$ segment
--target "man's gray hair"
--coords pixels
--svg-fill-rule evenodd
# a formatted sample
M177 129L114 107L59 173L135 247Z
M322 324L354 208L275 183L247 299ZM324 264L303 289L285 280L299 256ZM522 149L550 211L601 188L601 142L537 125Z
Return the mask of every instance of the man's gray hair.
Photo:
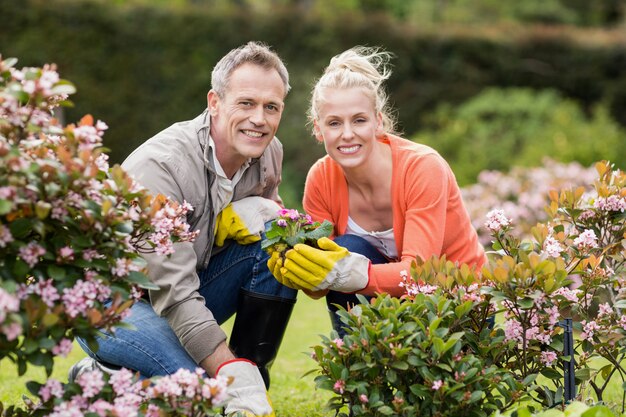
M222 98L225 94L231 74L240 66L247 63L258 65L268 70L275 69L283 81L286 95L290 88L288 71L279 56L266 45L260 42L251 41L240 47L232 50L227 54L217 63L212 72L211 82L213 90Z

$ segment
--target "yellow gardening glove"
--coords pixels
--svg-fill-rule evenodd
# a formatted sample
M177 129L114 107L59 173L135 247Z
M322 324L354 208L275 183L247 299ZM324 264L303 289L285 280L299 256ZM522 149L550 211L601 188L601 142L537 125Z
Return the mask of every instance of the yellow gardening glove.
M299 285L284 277L281 271L283 264L283 260L280 252L274 251L271 255L267 262L268 269L276 279L278 281L282 284L288 287L298 290L303 290L308 289Z
M228 399L225 411L225 416L267 417L276 417L262 377L258 368L253 362L243 359L236 359L221 365L217 372L219 376L232 377L232 382L227 388Z
M281 207L274 201L261 197L256 196L252 197L247 197L231 203L220 212L216 220L215 233L215 246L224 246L225 240L232 239L236 241L240 244L245 245L259 241L261 238L261 234L265 229L265 223L270 220L276 218Z
M338 245L324 236L317 241L319 249L303 244L297 244L285 254L286 259L279 271L285 285L313 291L326 290L326 289L343 292L353 292L358 291L366 287L369 281L369 274L370 260L362 255L350 252L345 248Z

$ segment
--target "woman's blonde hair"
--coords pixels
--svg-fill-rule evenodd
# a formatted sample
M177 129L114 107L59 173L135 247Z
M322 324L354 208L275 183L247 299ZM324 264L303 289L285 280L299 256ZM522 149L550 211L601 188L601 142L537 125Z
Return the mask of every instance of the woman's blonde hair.
M395 120L388 102L388 97L384 89L383 83L390 77L391 73L389 61L391 57L390 53L379 48L356 46L346 51L333 57L322 75L313 88L310 106L308 113L310 123L312 123L319 118L318 110L320 105L324 100L324 90L330 88L338 89L361 88L372 98L376 112L382 113L383 130L388 133L393 133L395 129Z

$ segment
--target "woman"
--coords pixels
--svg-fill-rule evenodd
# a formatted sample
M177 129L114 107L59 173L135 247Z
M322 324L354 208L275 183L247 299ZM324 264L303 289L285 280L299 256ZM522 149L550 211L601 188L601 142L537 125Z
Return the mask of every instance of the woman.
M412 260L444 255L450 260L480 268L486 259L463 203L458 185L447 162L432 148L409 141L393 134L393 121L382 84L391 75L387 65L389 54L373 48L355 47L334 57L313 89L310 112L315 138L324 144L327 154L313 165L307 176L303 204L305 210L316 221L330 220L334 225L333 240L319 239L319 249L300 244L287 252L284 265L276 255L269 260L270 269L282 284L308 292L313 297L325 295L331 311L337 310L333 304L348 305L357 302L354 292L367 295L383 292L396 296L403 295L401 271L409 271ZM331 314L335 329L339 330L335 315Z

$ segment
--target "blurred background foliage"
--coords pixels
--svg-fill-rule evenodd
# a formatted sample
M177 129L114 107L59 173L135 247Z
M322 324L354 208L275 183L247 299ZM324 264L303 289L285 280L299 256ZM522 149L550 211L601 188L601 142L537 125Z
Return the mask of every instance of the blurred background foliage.
M576 160L586 165L598 159L610 159L624 169L626 161L626 1L622 0L161 0L5 0L0 2L0 55L17 57L21 66L56 62L62 76L76 83L75 108L64 113L68 123L88 112L111 126L105 138L113 162L121 162L136 146L172 123L192 118L204 110L212 66L229 50L253 39L271 44L287 63L292 85L278 135L285 146L284 174L281 194L288 206L299 207L303 183L310 165L325 152L310 135L305 116L311 86L332 56L355 45L381 46L395 55L393 75L387 86L398 115L400 129L406 137L432 145L448 159L462 185L474 183L480 170L540 165L544 156L563 162Z

